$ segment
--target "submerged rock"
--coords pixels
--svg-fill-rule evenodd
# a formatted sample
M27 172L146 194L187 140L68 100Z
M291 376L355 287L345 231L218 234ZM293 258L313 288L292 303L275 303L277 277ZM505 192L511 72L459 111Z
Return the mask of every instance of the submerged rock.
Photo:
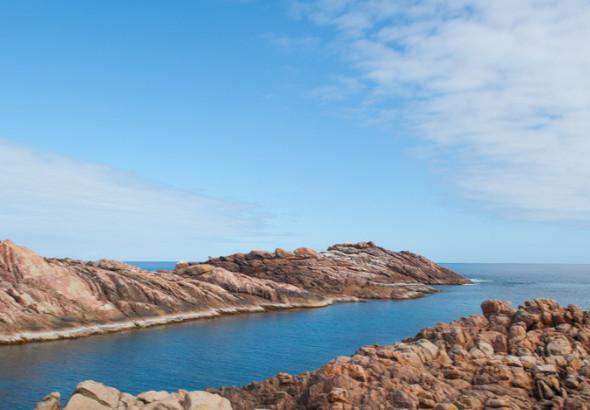
M0 344L18 343L76 337L156 325L230 313L301 307L322 307L338 301L353 301L365 298L402 299L418 297L436 291L429 284L458 284L467 282L464 278L420 256L405 252L398 253L386 250L371 243L336 245L321 253L307 248L299 248L292 253L278 249L274 252L257 251L214 259L206 263L179 262L175 270L151 272L116 261L102 260L94 262L45 258L7 240L0 242Z

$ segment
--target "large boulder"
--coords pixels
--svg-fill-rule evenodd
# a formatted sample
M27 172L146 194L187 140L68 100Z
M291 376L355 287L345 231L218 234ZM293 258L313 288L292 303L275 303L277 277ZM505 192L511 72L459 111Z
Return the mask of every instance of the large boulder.
M65 406L64 410L233 410L229 400L216 394L203 391L194 391L190 392L183 390L171 393L164 391L148 391L135 396L125 393L121 393L116 389L94 381L84 381L79 384ZM61 410L59 393L52 393L38 403L35 410Z
M89 380L82 382L77 386L73 395L68 402L64 410L82 410L86 409L91 410L99 410L112 409L116 408L119 402L120 392L116 389L94 381Z
M489 299L491 300L486 300L481 304L481 308L483 313L486 318L490 318L493 315L512 315L514 311L511 305L511 302L507 301L497 300Z
M184 410L233 410L229 400L218 395L202 391L196 391L194 392L188 392L185 397L184 402Z
M568 338L562 335L558 335L560 336L551 337L548 342L546 346L546 351L548 355L556 355L563 356L572 353L572 346Z

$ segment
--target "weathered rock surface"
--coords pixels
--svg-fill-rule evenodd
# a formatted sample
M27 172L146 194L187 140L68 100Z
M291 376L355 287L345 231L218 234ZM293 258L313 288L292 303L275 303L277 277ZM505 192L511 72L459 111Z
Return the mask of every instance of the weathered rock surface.
M360 298L401 299L416 297L434 291L429 287L423 285L448 284L464 284L470 282L457 274L425 258L407 251L395 252L377 246L371 242L333 245L324 252L318 252L305 248L300 248L291 253L278 248L274 253L257 251L253 251L247 254L236 254L229 256L209 259L208 264L224 268L229 271L242 273L254 277L292 284L308 291L326 295L346 295Z
M212 393L201 391L190 392L182 390L172 393L162 391L158 392L152 391L135 396L126 393L122 393L116 389L109 387L97 382L88 380L79 384L65 406L63 410L232 410L231 404L227 399ZM52 393L38 403L35 410L61 410L58 393Z
M293 410L297 409L336 410L430 409L439 410L543 410L547 409L590 410L590 311L583 311L576 306L561 307L553 300L536 299L514 310L508 302L493 300L482 302L483 316L472 316L420 331L415 337L387 346L372 345L363 347L351 357L339 357L318 370L297 375L281 373L269 379L238 388L211 389L207 392L147 392L134 397L94 382L82 382L68 401L65 410L94 409L172 409L177 410L196 409L245 410L260 409ZM37 410L59 410L59 394L53 393L39 403Z
M0 342L8 343L78 336L165 323L229 313L299 306L309 307L329 304L331 300L288 284L254 278L215 267L204 275L185 275L175 271L148 272L116 261L83 262L67 259L49 259L41 257L29 250L18 246L9 241L2 241L0 245Z
M555 409L586 410L590 408L590 311L582 311L576 306L561 307L554 300L536 299L514 310L507 301L487 301L482 304L483 316L473 316L422 330L417 336L389 346L366 346L350 357L339 357L318 370L297 375L280 374L270 379L238 388L226 388L209 390L229 399L235 410L261 408L286 410L297 409L330 409L334 410L365 409L434 409L438 410L475 409Z
M466 280L424 258L407 252L395 253L368 243L334 246L320 253L302 247L292 253L280 250L273 253L258 251L211 260L207 263L180 263L174 271L149 272L117 261L103 260L93 262L45 258L8 240L0 242L0 343L18 343L84 336L231 313L295 307L320 307L339 301L352 301L361 298L389 298L398 299L418 297L436 291L429 284L447 283L458 284Z

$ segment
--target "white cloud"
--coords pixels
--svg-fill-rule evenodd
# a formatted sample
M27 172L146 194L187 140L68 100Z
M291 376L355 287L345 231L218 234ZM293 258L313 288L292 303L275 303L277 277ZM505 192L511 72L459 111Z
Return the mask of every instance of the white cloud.
M590 48L590 2L586 0L493 0L454 1L318 0L294 3L294 11L316 23L333 29L334 40L348 64L342 71L349 75L351 68L366 88L362 108L378 118L403 118L405 128L412 134L433 144L447 160L457 184L465 194L489 205L509 210L529 218L549 220L590 220Z
M319 46L320 42L319 38L312 36L308 36L298 37L286 35L285 34L268 32L261 35L260 37L268 42L275 47L284 52L289 53L297 51L303 51L315 49Z
M331 84L324 85L311 90L310 95L325 101L341 101L359 94L363 91L364 86L363 82L355 78L340 76L333 79Z
M248 206L216 199L150 183L132 175L102 165L74 160L63 156L32 150L22 146L0 141L0 236L12 239L45 254L87 258L108 257L129 259L196 258L224 253L233 248L231 241L248 240L264 222L252 215L256 210Z

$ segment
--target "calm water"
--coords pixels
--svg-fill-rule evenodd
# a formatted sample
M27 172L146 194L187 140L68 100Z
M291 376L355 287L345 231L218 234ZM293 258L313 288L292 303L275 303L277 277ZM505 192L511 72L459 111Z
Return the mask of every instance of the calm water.
M415 334L420 328L478 312L481 301L491 297L512 300L515 304L534 297L552 297L563 303L575 303L590 309L590 265L445 264L450 268L478 281L475 285L441 287L442 293L411 301L387 301L337 305L322 309L242 315L187 323L138 331L66 341L0 347L0 402L8 409L32 409L36 401L51 391L60 391L63 397L69 395L78 382L87 379L97 380L131 393L152 390L201 389L207 387L243 384L268 377L282 371L296 373L316 368L338 355L348 355L364 344L387 344ZM167 268L170 264L153 262L144 267L155 269Z

